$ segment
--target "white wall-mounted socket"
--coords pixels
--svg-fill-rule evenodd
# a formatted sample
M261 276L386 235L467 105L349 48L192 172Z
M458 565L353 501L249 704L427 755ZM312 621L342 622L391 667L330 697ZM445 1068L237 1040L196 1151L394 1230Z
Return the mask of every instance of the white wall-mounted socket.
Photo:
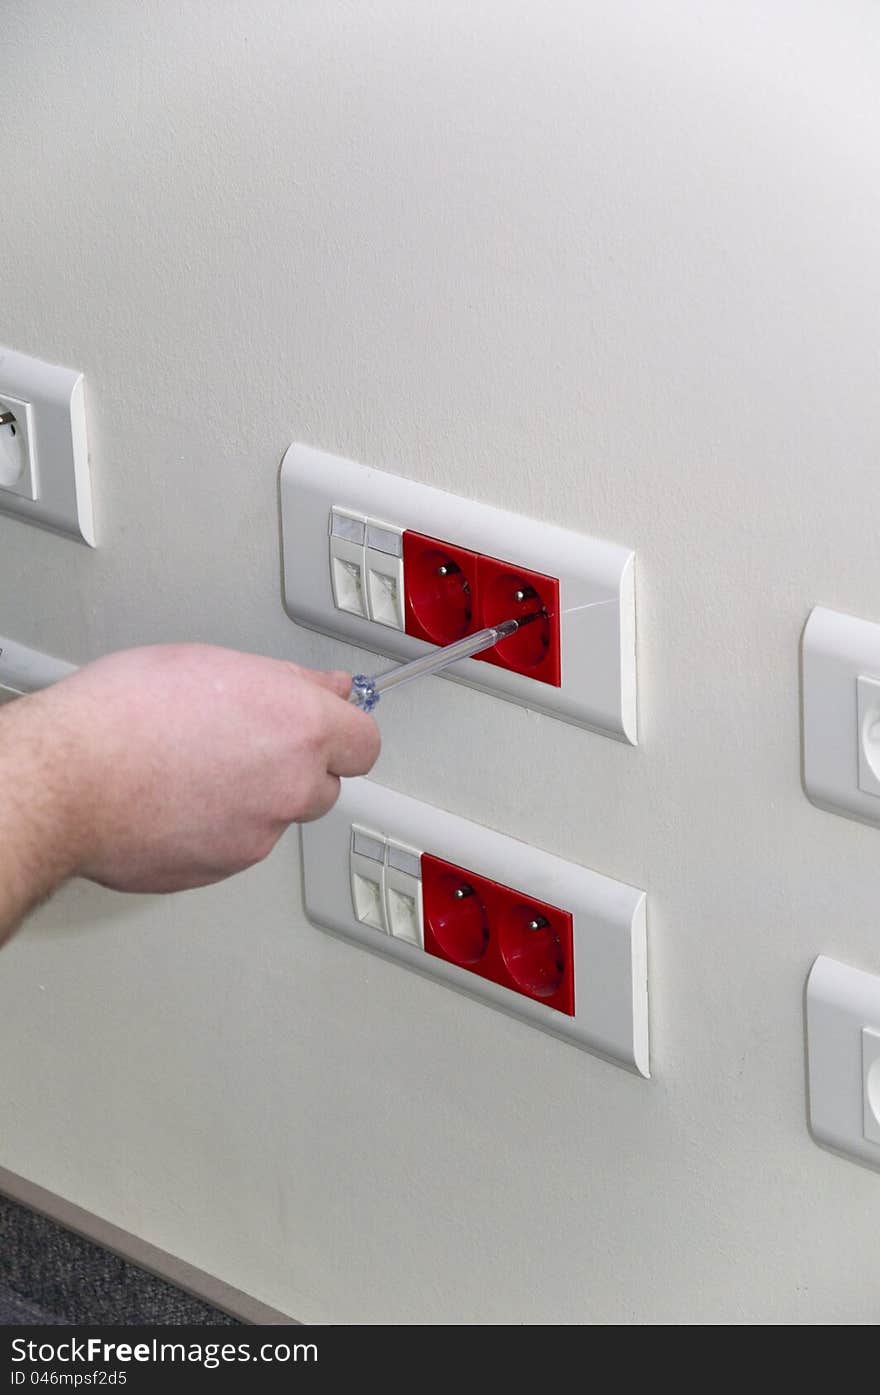
M0 347L0 512L92 545L95 543L82 374Z
M880 825L880 624L817 606L811 613L802 638L803 761L804 786L809 799L821 809L870 824Z
M820 955L813 964L808 980L806 1000L810 1126L817 1141L873 1167L880 1168L880 977L851 967Z

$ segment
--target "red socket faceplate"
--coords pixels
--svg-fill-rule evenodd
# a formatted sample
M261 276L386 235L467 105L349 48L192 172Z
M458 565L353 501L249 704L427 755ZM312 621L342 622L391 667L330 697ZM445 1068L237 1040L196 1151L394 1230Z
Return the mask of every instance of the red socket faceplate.
M573 1017L574 1013L573 924L569 913L425 853L421 858L424 919L424 949L429 953Z
M406 633L441 647L484 627L522 616L538 615L514 634L475 658L557 687L561 685L561 658L559 612L559 580L409 530L403 534L403 550Z

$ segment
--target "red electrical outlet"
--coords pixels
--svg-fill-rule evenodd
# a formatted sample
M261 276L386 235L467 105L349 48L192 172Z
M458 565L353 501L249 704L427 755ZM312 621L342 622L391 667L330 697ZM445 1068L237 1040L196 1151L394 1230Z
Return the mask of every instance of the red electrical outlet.
M425 853L421 857L424 922L424 948L426 952L573 1017L575 1013L572 914Z
M548 576L527 571L496 559L479 556L477 588L481 626L488 626L540 610L542 615L477 658L556 686L561 686L561 669L559 627L559 582Z
M403 535L403 553L406 633L440 646L449 644L480 627L475 606L477 583L477 554L407 530Z
M514 564L485 556L409 530L403 533L403 554L406 632L436 645L445 645L479 629L540 610L541 617L475 658L558 687L562 685L559 625L559 580L519 568Z

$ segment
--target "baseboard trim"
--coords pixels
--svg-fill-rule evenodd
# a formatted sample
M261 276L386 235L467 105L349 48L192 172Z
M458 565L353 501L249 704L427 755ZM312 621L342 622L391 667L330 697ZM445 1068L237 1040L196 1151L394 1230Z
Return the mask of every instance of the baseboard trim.
M0 1193L45 1216L143 1269L164 1279L193 1296L248 1324L257 1325L289 1325L298 1321L283 1313L88 1211L0 1166Z

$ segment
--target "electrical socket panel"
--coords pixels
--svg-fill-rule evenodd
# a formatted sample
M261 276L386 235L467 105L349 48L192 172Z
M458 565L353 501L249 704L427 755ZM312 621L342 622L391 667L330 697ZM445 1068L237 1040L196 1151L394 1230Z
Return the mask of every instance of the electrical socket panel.
M880 825L880 624L818 606L811 613L804 630L802 644L803 773L804 787L811 802L824 810L869 824Z
M95 540L86 425L83 374L39 360L0 346L0 512L94 546Z
M305 910L309 919L332 933L426 975L643 1076L649 1077L646 893L365 779L344 780L339 800L325 817L301 827Z
M807 981L806 1012L810 1130L816 1141L865 1165L880 1169L880 977L821 955L814 962Z
M280 481L286 609L296 622L398 660L412 659L487 625L528 614L538 617L487 652L449 666L444 675L532 709L632 744L637 744L634 555L630 549L472 501L296 443L284 456Z

